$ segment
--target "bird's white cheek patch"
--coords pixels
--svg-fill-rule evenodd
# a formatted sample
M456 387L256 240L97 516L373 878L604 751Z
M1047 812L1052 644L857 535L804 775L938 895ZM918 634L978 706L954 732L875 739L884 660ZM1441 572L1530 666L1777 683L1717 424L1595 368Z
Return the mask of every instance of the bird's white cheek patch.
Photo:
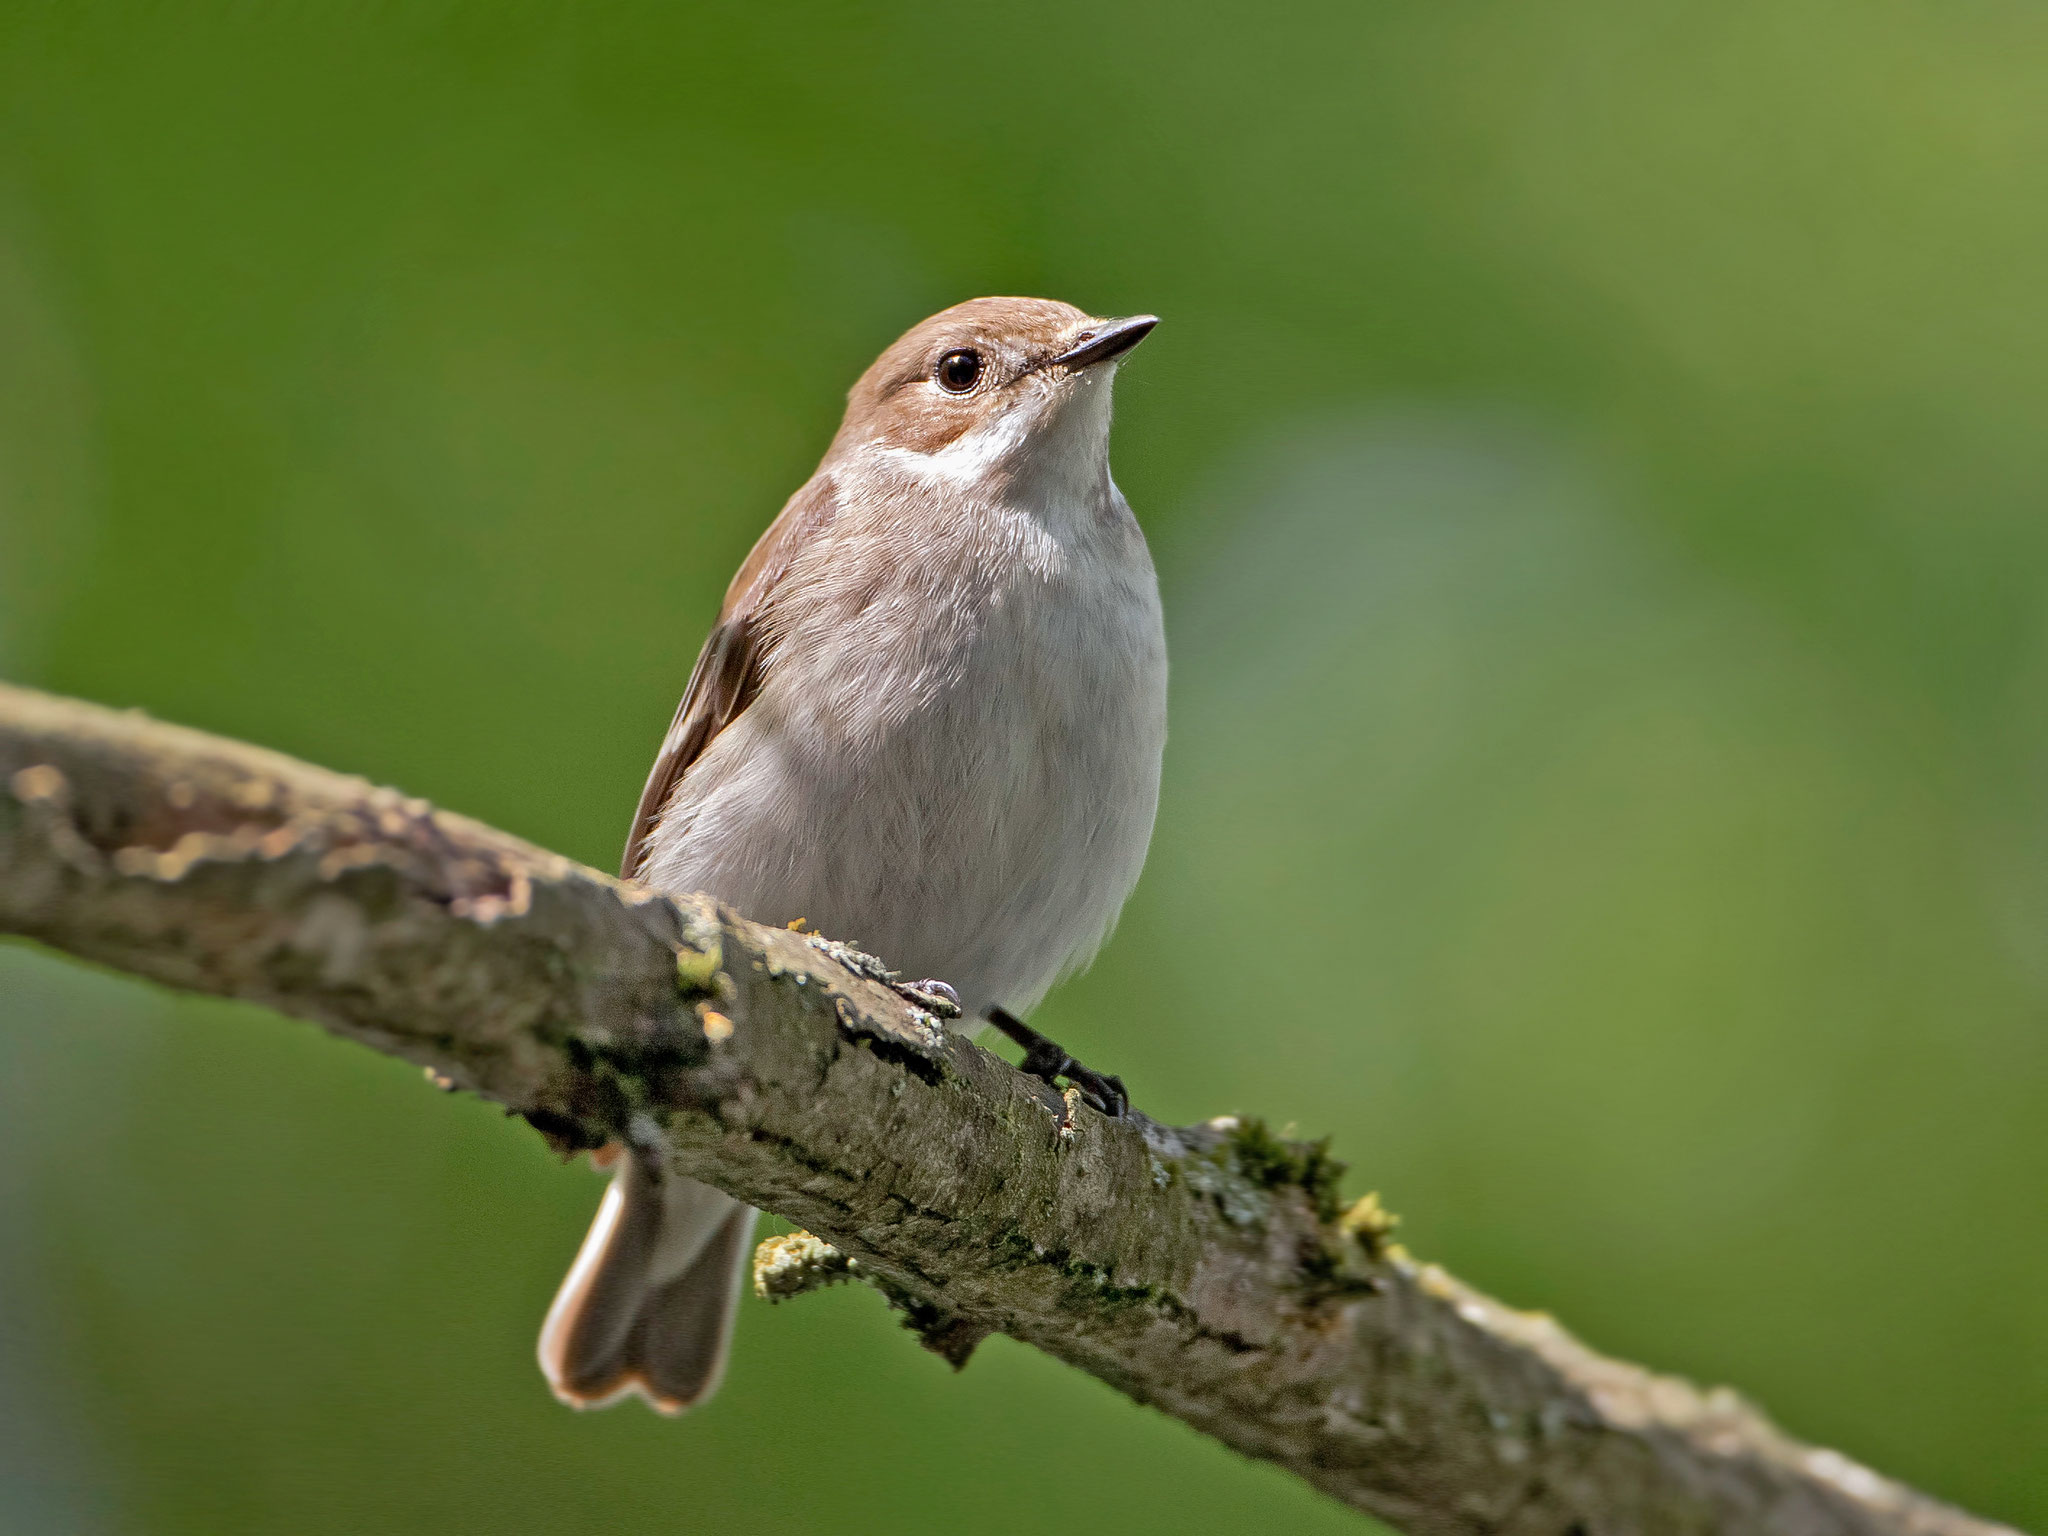
M974 428L933 454L892 446L876 446L872 451L880 458L922 478L959 484L977 482L1013 454L1023 442L1027 424L1021 419L1026 413L1014 410L996 420Z
M965 433L940 450L929 453L878 443L868 449L876 458L925 481L954 486L982 486L992 472L1005 468L1025 481L1012 487L1012 496L1024 502L1069 498L1079 490L1092 489L1096 477L1106 473L1114 363L1108 365L1096 376L1074 381L1066 398L1016 408Z

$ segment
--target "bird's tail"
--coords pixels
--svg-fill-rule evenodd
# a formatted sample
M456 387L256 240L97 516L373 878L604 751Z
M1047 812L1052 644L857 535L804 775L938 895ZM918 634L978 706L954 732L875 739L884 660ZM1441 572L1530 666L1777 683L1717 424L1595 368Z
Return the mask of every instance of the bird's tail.
M662 1413L677 1414L710 1398L722 1376L757 1213L723 1193L693 1180L657 1174L629 1151L613 1150L618 1165L596 1218L548 1313L537 1345L540 1365L558 1399L578 1408L603 1408L635 1392Z

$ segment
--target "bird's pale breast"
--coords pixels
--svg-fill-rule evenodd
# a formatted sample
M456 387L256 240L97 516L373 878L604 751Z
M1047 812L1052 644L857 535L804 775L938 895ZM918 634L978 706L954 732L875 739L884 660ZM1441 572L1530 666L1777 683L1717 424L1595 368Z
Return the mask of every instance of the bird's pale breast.
M865 946L908 976L944 979L959 989L971 1020L991 1005L1027 1010L1061 974L1093 953L1137 879L1154 819L1165 728L1165 651L1155 579L1142 537L1113 488L1114 503L1069 519L1002 505L976 509L908 558L879 518L872 539L842 527L828 565L791 571L787 613L778 619L770 673L759 696L688 772L652 838L646 876L668 889L706 889L760 922L794 921Z

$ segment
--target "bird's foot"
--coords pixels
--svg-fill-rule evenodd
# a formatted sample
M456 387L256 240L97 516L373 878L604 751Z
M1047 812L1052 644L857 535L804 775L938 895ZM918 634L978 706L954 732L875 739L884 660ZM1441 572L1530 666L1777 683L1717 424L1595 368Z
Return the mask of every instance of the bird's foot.
M905 982L879 958L860 949L855 945L825 938L819 935L808 935L810 944L857 974L885 985L914 1006L945 1020L961 1018L963 1011L957 991L946 982L933 979Z
M887 984L901 996L942 1019L959 1019L963 1011L958 993L949 983L934 979L925 979L914 982L891 981Z
M990 1010L989 1022L1025 1050L1020 1070L1053 1086L1062 1076L1080 1092L1084 1101L1109 1118L1121 1119L1129 1108L1129 1095L1119 1076L1096 1073L1073 1058L1062 1047L1001 1008Z

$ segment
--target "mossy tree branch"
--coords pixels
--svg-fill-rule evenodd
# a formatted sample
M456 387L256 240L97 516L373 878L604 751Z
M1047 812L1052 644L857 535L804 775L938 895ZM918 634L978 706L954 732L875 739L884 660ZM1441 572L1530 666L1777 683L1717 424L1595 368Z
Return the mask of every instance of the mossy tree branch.
M660 897L416 800L259 749L83 704L0 686L0 930L176 987L260 1003L412 1062L524 1115L564 1149L630 1139L681 1171L800 1224L825 1242L766 1254L765 1280L785 1294L846 1272L875 1282L932 1346L960 1362L989 1331L1007 1333L1409 1532L1600 1536L1755 1532L1786 1536L1983 1536L1997 1529L1827 1452L1790 1441L1741 1400L1594 1354L1546 1317L1511 1310L1389 1244L1375 1203L1338 1208L1334 1166L1319 1151L1231 1121L1178 1130L1136 1116L1114 1123L1030 1080L801 935L757 926L705 899Z

